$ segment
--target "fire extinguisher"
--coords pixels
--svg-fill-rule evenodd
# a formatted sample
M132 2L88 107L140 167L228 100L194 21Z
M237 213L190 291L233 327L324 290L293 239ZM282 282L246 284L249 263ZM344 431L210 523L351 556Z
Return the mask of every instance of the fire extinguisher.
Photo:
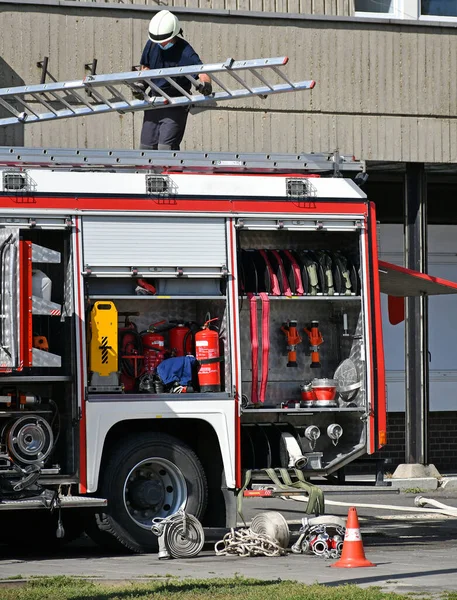
M169 332L169 348L172 355L177 357L192 354L193 340L192 332L188 323L177 321L169 321L174 326Z
M201 365L198 374L198 379L201 392L219 392L221 389L220 364L221 360L219 356L219 332L210 328L210 323L219 319L215 318L205 322L201 330L195 334L195 342L196 358Z
M121 384L125 392L132 392L135 388L136 380L141 373L143 367L142 362L142 356L141 339L135 323L130 321L128 314L125 319L125 323L124 327L119 329L118 336L120 367L121 372L120 379Z
M141 339L143 348L144 362L144 373L151 375L151 374L155 373L157 367L164 359L166 354L165 339L161 332L160 325L166 323L166 321L162 321L150 325L149 328L141 333Z

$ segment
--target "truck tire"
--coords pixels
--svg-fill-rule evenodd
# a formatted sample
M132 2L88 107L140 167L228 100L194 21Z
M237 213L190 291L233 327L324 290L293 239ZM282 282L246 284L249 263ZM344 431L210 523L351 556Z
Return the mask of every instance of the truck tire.
M107 540L107 533L113 537L114 544L108 544L112 550L118 544L132 552L155 552L158 548L158 539L151 531L152 520L156 517L167 517L181 508L200 519L205 512L208 494L206 476L199 459L193 450L186 444L168 434L151 432L138 434L120 441L117 449L111 454L101 476L101 493L108 501L108 510L97 523L101 524L99 541Z

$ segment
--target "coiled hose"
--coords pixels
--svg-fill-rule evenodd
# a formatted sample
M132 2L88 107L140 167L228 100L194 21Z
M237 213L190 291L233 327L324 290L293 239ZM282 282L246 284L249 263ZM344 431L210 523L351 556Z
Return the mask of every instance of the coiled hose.
M182 509L167 518L157 518L153 519L152 532L159 537L159 558L191 558L197 556L204 546L205 538L203 527L196 517L186 514Z

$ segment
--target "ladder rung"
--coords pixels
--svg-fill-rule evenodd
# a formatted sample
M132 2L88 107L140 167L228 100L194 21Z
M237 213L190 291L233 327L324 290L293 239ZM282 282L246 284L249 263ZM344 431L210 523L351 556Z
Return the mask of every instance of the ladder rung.
M19 97L15 95L12 97L27 110L32 114L38 117L39 115L39 113L35 112L29 105L29 104Z
M167 76L167 77L164 78L168 83L183 94L183 96L187 97L187 98L192 100L192 95L190 94L176 82L171 78Z

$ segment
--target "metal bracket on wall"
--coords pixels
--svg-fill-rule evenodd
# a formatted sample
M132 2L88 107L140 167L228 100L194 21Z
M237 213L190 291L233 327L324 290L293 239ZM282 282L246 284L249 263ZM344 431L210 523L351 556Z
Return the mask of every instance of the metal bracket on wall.
M42 61L38 61L36 64L37 67L41 69L41 73L40 84L45 84L47 73L48 75L48 67L49 57L45 56Z
M87 71L89 71L89 75L94 76L96 75L96 72L98 60L94 57L92 62L89 63L85 63L84 68ZM87 96L92 97L93 95L91 90L87 88L86 92Z

